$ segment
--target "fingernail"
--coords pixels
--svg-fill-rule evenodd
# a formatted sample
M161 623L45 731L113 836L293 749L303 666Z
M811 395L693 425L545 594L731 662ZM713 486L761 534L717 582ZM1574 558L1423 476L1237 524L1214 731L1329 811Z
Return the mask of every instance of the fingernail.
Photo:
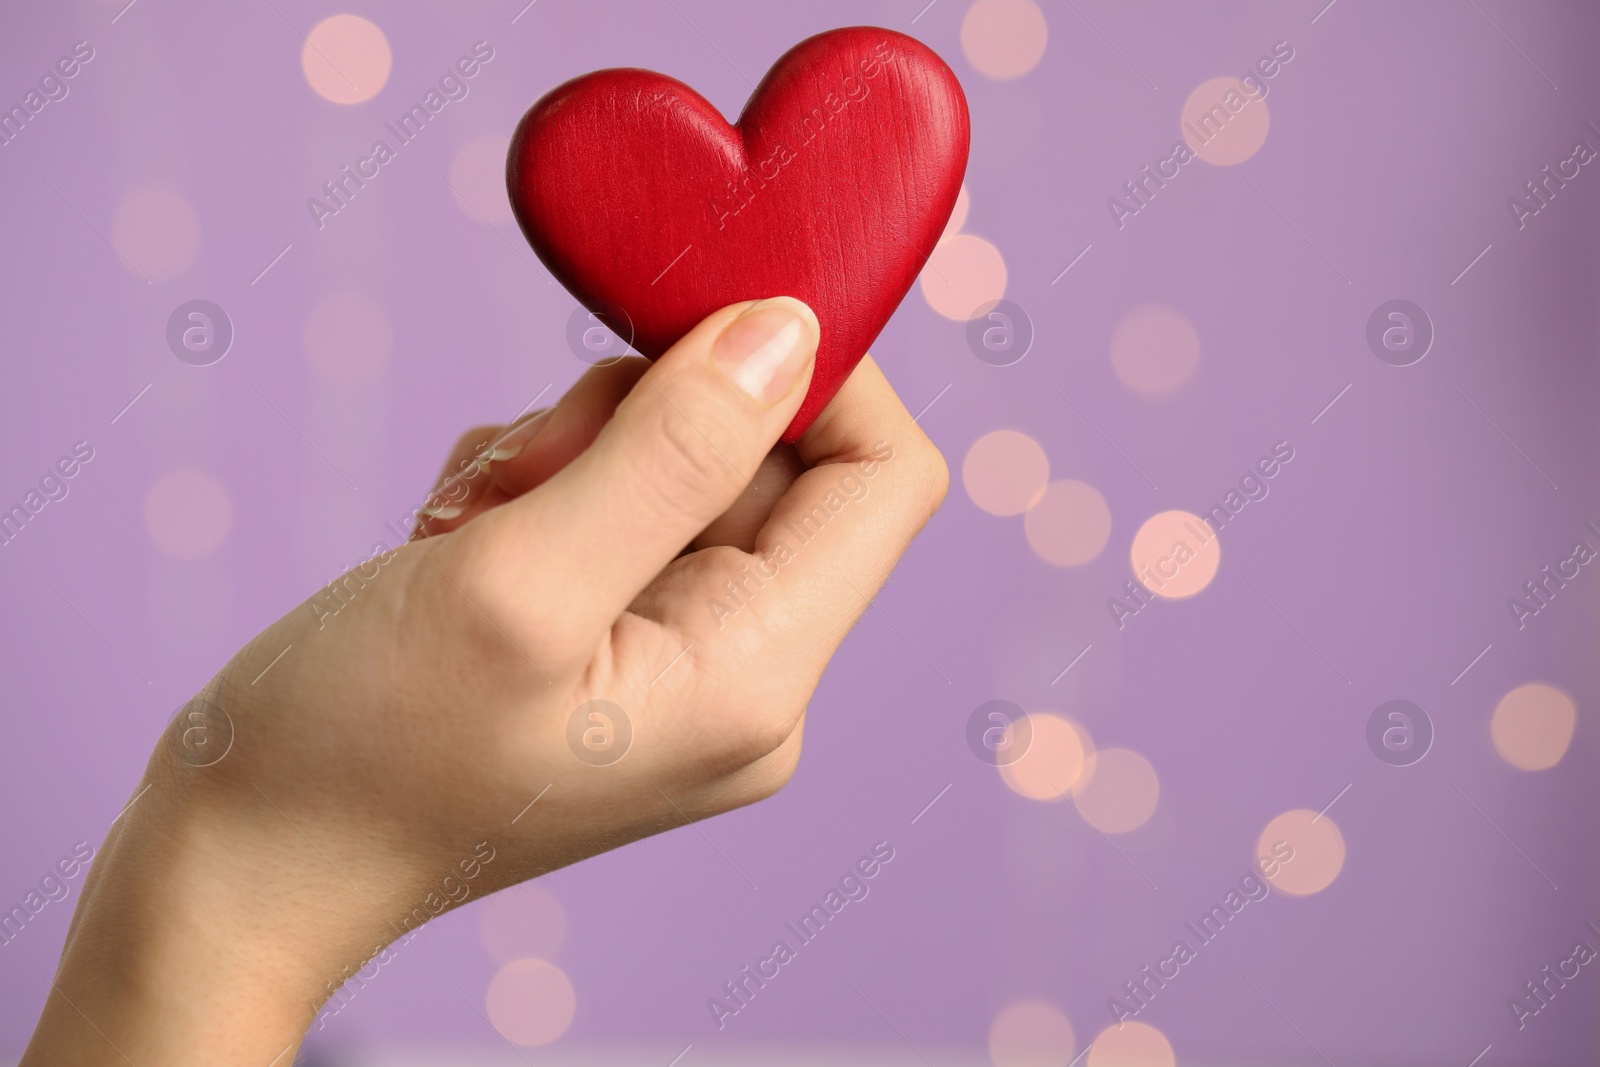
M522 453L527 446L536 436L554 409L548 408L535 413L524 421L515 425L500 438L493 443L484 459L490 462L502 462L514 458Z
M769 406L786 396L814 357L819 333L816 316L804 303L791 297L777 297L754 304L726 327L713 346L712 357L717 366L745 392L760 403Z
M459 517L464 511L464 506L447 502L425 504L419 511L420 515L437 520L446 521Z

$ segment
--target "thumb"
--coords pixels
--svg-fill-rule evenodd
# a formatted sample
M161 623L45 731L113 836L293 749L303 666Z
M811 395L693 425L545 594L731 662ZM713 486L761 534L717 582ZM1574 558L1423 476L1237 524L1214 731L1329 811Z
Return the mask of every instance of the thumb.
M820 331L815 315L802 301L786 296L731 306L709 316L661 357L640 380L587 451L542 486L506 507L519 512L513 524L537 539L545 565L536 579L543 587L572 583L570 604L582 604L594 623L607 626L690 541L736 501L800 406L811 377Z

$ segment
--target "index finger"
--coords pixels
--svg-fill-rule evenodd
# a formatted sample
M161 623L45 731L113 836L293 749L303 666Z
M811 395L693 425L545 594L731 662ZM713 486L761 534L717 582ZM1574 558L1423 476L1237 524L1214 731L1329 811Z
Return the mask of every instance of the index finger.
M769 639L832 651L864 611L914 537L941 504L948 486L948 470L941 454L914 421L874 361L868 355L796 446L808 469L778 502L756 538L753 556L729 592L719 573L710 595L730 598L725 606L731 615L748 608Z
M811 376L820 331L813 311L793 297L779 296L730 306L711 314L651 365L586 450L537 488L496 510L485 525L502 581L560 607L565 626L574 634L608 631L625 609L695 537L736 501L801 404Z

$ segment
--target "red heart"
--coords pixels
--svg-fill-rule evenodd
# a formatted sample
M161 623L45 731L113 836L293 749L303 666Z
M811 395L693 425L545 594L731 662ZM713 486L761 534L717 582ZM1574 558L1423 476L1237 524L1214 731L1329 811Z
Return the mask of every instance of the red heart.
M742 300L787 294L805 301L818 315L822 335L809 393L783 438L793 442L833 397L911 287L943 230L959 193L970 143L967 104L954 74L934 52L908 36L873 27L832 30L802 42L777 60L732 126L697 92L667 76L636 69L605 70L580 77L549 91L520 121L507 158L509 197L525 236L552 274L592 311L649 358L655 359L713 310Z

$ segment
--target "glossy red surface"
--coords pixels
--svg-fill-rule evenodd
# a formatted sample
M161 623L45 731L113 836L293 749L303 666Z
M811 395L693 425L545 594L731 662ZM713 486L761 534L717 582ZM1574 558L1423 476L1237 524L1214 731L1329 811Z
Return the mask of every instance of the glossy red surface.
M970 134L966 101L955 75L935 53L911 37L872 27L828 31L796 45L772 67L732 126L698 93L674 79L640 69L607 69L569 81L548 93L524 116L511 143L507 175L511 201L526 237L556 278L640 352L654 359L710 312L739 300L794 295L814 308L823 330L810 392L784 437L792 442L814 420L873 342L916 279L954 207L966 166Z

